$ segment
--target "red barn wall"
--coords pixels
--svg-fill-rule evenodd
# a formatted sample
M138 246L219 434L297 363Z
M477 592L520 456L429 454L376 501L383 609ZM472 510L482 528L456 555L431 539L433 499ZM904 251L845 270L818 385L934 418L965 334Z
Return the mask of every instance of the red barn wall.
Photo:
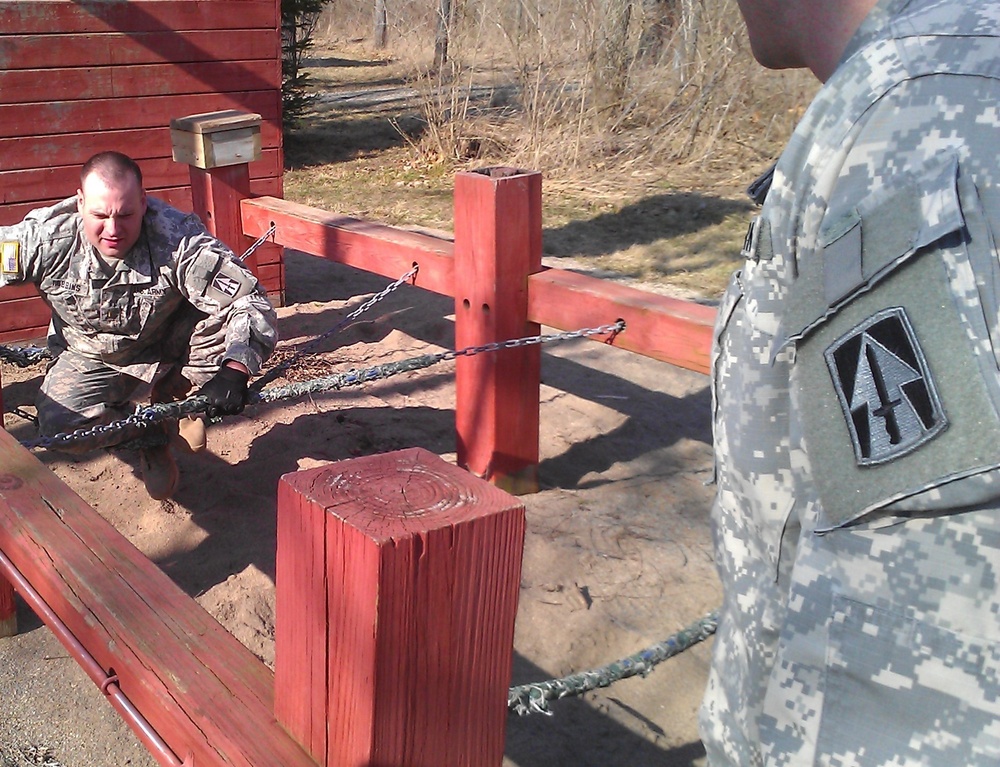
M192 206L187 166L172 161L169 125L172 118L231 108L261 114L262 159L250 165L251 190L254 195L282 196L282 177L280 0L25 0L0 2L0 225L16 223L30 210L76 194L80 165L96 152L112 149L128 153L140 163L148 192L190 212ZM44 336L49 312L31 286L11 286L0 290L0 342ZM259 276L270 294L280 300L284 288L280 249L269 245L257 251Z

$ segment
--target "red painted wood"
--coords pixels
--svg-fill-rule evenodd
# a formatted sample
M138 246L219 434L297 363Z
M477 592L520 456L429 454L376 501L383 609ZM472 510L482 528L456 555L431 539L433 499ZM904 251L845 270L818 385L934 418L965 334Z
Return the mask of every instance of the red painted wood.
M13 636L17 633L16 606L14 590L12 584L0 574L0 637L8 637ZM2 416L3 410L2 375L0 370L0 430L5 429Z
M45 34L57 30L63 32L140 32L172 30L199 30L243 28L277 28L279 22L278 9L273 0L216 0L197 2L189 0L134 0L130 2L39 2L35 0L20 0L0 2L0 30L8 34Z
M319 755L331 766L400 765L495 767L502 761L524 530L524 508L517 499L420 448L355 459L284 476L279 484L276 625L276 710L281 721Z
M194 166L189 166L193 209L201 218L209 232L226 244L238 255L242 255L254 241L243 234L240 218L240 201L248 197L250 193L249 164L241 164L205 170ZM256 274L256 252L247 258L247 266Z
M455 264L456 348L474 346L539 334L539 326L527 319L527 276L541 269L541 173L489 168L481 172L458 173L455 185ZM534 345L456 359L456 421L458 464L512 492L535 492L538 488L540 346Z
M227 767L313 767L315 763L287 734L273 716L273 676L264 665L70 489L4 431L0 430L0 548L103 669L114 668L121 689L181 760L190 754L195 765Z
M237 62L196 62L184 65L160 64L107 67L92 66L73 68L0 71L0 104L22 103L40 100L39 83L44 81L50 99L62 101L79 99L133 98L184 93L209 93L252 90L274 90L280 82L280 62L269 60L254 60Z
M47 325L49 317L49 311L40 298L22 298L3 303L0 313L0 333L15 331L21 328Z
M420 266L413 284L439 294L452 295L454 280L453 245L451 241L425 234L406 231L372 222L358 220L272 197L261 197L242 201L242 218L244 231L254 239L266 232L272 222L276 224L274 239L278 244L394 279L406 274L415 262Z
M0 333L0 343L6 343L16 341L22 341L32 339L44 339L48 326L46 322L45 326L25 327L13 331L9 331Z
M189 94L143 97L140 109L128 108L120 99L97 99L86 101L49 101L0 105L0 138L34 135L39 125L44 125L46 134L72 133L143 128L159 128L169 124L170 120L180 115L192 114L232 109L260 114L263 120L261 140L263 148L270 148L280 145L280 99L274 91L240 91L227 93Z
M621 318L626 321L627 329L613 340L614 345L687 369L706 374L710 372L710 352L716 308L647 292L563 270L551 269L532 275L528 281L528 312L532 321L566 330L572 330L612 323Z
M18 222L28 211L60 200L76 192L78 167L95 152L113 148L131 154L143 166L147 190L184 210L192 210L193 202L186 169L170 160L169 121L180 115L235 109L262 114L262 158L251 167L250 194L281 197L283 171L280 81L280 0L135 0L131 2L51 0L0 1L0 225ZM0 323L9 328L22 323L22 331L0 328L0 336L5 342L39 334L47 313L39 301L27 303L23 321L2 319L17 307L5 303L6 294L0 293ZM280 290L272 278L268 287Z
M182 63L223 60L234 61L265 58L272 59L280 56L280 44L271 29L233 29L221 34L217 30L177 32L170 30L138 33L11 35L0 35L0 68L5 70L166 63Z
M13 586L0 574L0 638L14 636L17 632L16 606ZM0 407L2 407L2 398L0 398Z

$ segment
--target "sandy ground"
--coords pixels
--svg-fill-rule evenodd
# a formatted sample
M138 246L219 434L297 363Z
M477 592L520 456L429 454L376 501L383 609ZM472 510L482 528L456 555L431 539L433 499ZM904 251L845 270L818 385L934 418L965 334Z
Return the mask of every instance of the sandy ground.
M577 340L546 345L543 355L541 492L526 497L528 528L515 641L514 683L547 679L609 663L657 642L714 609L722 598L712 565L708 512L711 497L710 400L706 378L594 342ZM44 462L266 663L273 664L275 488L281 474L334 461L418 445L454 461L453 365L446 364L363 387L250 409L210 430L208 453L179 458L184 483L175 499L159 503L148 498L127 454L100 452L78 459L39 451ZM505 766L611 765L675 767L704 764L696 729L696 711L707 674L710 640L659 666L651 675L553 704L554 716L509 717ZM19 637L0 641L0 767L130 765L156 764L50 632L21 604ZM367 366L453 346L450 301L408 286L397 291L343 333L332 338L305 372ZM296 254L289 254L286 306L279 311L282 343L290 349L333 327L347 313L386 285L385 280ZM30 407L42 372L3 366L4 405ZM22 440L34 436L32 425L8 413L4 424Z

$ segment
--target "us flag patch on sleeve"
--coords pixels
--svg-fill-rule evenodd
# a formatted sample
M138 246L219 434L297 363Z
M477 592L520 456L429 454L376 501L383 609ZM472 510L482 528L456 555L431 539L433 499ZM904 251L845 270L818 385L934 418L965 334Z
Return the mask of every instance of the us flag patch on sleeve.
M4 241L0 243L0 272L5 274L20 275L19 255L20 251L20 243L17 241Z

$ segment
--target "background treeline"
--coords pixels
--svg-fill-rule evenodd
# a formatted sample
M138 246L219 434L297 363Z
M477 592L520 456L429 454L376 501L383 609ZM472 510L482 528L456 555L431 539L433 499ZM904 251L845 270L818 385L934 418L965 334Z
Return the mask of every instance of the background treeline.
M285 0L287 6L309 5L309 13L301 15L297 43L335 49L338 43L360 44L388 60L420 92L426 126L415 145L422 153L460 160L476 156L501 156L540 166L646 161L679 162L754 161L775 156L815 85L804 73L767 73L752 60L735 0Z

